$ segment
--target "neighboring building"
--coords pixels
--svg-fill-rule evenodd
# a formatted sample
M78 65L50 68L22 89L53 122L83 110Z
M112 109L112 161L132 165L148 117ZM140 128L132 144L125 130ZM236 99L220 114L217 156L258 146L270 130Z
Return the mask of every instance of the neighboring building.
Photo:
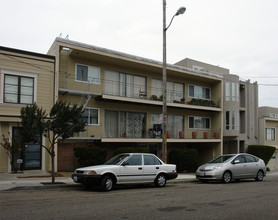
M75 168L73 147L89 146L98 146L107 148L110 156L116 148L125 146L146 147L161 158L161 123L160 116L162 112L162 102L159 98L162 94L162 63L160 62L98 47L57 37L48 53L56 57L56 66L58 87L56 88L59 95L58 99L70 102L72 104L76 103L85 107L84 119L87 123L86 131L78 134L67 140L60 140L58 144L57 159L58 171L71 171ZM199 151L201 162L205 162L214 157L223 153L222 139L223 133L223 76L207 72L205 73L175 65L167 65L167 86L168 118L167 129L171 133L167 140L168 152L174 149L195 148ZM191 136L196 133L196 139Z
M258 87L257 82L250 84L250 80L246 81L241 81L237 75L229 74L229 70L224 68L201 62L187 58L175 64L176 65L184 66L193 70L200 74L206 74L208 73L220 75L223 77L223 140L223 153L233 153L246 152L248 145L253 144L258 144Z
M41 107L48 112L49 112L55 101L55 79L55 57L48 55L41 54L15 49L4 47L0 47L0 66L1 82L0 86L1 90L0 95L0 125L1 143L3 143L3 135L10 138L10 143L16 136L18 127L21 120L19 116L21 108L29 104L37 103ZM27 144L22 154L23 163L22 165L25 170L30 169L35 169L50 170L51 168L50 159L47 153L37 145L31 144ZM11 170L10 162L7 151L0 145L0 172L10 172ZM43 137L41 141L47 145L46 141Z
M259 143L262 145L267 145L276 147L276 151L273 156L269 162L267 166L268 167L272 170L278 170L278 141L277 137L278 131L278 108L269 107L263 106L265 107L259 107Z

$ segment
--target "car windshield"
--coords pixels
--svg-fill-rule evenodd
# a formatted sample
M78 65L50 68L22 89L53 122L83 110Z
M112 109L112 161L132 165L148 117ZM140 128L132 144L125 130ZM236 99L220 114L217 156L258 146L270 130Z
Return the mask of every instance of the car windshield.
M106 165L119 165L123 160L129 156L129 154L121 154L117 155L111 158L111 159L104 163Z
M209 162L210 163L225 163L230 161L234 156L235 155L223 155L225 156L220 156L216 158Z

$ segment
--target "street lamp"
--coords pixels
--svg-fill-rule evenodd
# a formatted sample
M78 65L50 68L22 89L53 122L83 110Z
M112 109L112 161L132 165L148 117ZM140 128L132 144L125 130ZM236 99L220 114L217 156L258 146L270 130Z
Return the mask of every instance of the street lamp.
M162 139L163 137L162 144L162 159L166 164L167 162L167 139L166 135L167 123L167 82L166 63L166 32L172 23L174 17L184 13L186 9L185 7L180 7L176 13L172 18L168 26L166 28L166 0L163 0L163 118L162 125L163 123L162 134Z

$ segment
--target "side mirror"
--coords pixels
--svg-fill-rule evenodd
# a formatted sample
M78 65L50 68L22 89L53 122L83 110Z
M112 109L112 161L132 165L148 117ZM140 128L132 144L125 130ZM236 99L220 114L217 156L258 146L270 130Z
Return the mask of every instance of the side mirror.
M236 160L232 163L235 164L241 163L240 162L240 160Z

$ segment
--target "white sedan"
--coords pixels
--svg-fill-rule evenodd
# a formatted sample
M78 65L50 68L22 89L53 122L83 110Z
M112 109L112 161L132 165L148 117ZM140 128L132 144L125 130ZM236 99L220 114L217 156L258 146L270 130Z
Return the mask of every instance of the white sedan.
M176 165L172 164L166 164L161 161L158 157L152 154L144 153L123 153L115 156L102 165L93 166L80 168L76 169L74 174L72 175L72 179L77 183L81 183L84 187L96 186L100 186L102 190L106 191L110 191L116 184L123 184L154 183L157 187L162 187L166 185L166 181L171 179L175 179L178 175L176 171Z

